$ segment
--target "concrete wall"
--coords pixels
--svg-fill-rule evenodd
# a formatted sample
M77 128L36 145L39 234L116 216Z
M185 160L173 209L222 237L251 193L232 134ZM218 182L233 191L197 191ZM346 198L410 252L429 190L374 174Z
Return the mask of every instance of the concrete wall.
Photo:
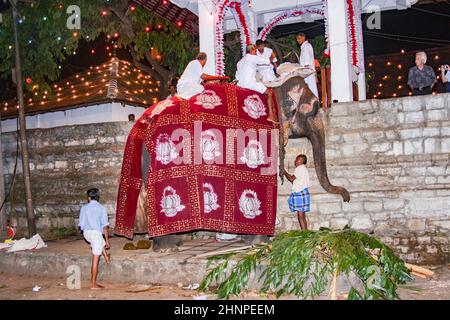
M329 174L332 183L344 186L350 191L352 198L351 203L343 203L339 196L326 193L319 185L314 171L310 144L304 139L289 141L286 163L291 171L295 155L305 151L310 160L309 167L312 184L312 212L308 214L310 226L315 229L321 226L339 228L347 224L358 230L373 232L393 247L407 260L415 262L441 262L449 260L450 204L450 94L442 95L381 100L371 100L361 103L346 103L334 105L327 115L323 115L327 130L327 155ZM124 143L132 124L125 122L30 130L28 134L30 146L33 190L39 231L44 235L75 233L76 222L81 204L85 202L84 194L87 188L97 185L103 191L102 201L107 207L114 223L115 203ZM289 213L287 201L290 191L290 182L285 182L279 190L277 230L299 228L296 218ZM26 231L26 220L23 204L23 188L21 180L21 164L19 160L18 169L19 174L10 203L14 223ZM15 144L15 133L2 134L4 162L7 186L14 166Z
M344 103L334 105L324 119L326 126L326 146L329 176L332 183L348 188L352 198L350 203L343 203L340 196L325 193L318 183L314 168L310 143L304 139L293 140L288 143L288 158L286 162L292 172L295 155L303 150L310 156L309 170L312 183L312 210L309 216L310 225L315 229L321 226L335 228L340 228L347 224L356 229L373 232L395 248L406 259L419 262L442 261L449 261L450 203L450 94L441 94L435 96L415 97L381 100L370 100L360 103ZM278 229L297 228L298 224L295 217L289 213L287 202L291 186L288 181L279 190L279 212Z

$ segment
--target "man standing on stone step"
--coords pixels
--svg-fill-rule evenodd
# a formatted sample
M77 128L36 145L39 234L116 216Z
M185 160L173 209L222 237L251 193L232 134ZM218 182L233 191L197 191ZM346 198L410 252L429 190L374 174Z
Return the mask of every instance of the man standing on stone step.
M90 245L92 249L91 283L91 289L101 289L104 287L97 283L98 268L100 256L103 255L107 264L110 264L110 258L106 251L110 246L108 234L108 229L109 225L107 213L107 209L99 203L100 193L97 188L92 188L87 191L88 203L82 207L80 211L79 226L83 233L83 236ZM104 234L105 240L103 237Z
M284 172L285 177L292 183L292 192L288 200L289 205L291 213L297 213L297 217L302 230L308 230L307 226L306 213L310 211L310 195L309 191L310 185L309 173L306 167L307 159L306 155L301 154L296 157L295 162L296 167L293 175L292 175L285 171Z

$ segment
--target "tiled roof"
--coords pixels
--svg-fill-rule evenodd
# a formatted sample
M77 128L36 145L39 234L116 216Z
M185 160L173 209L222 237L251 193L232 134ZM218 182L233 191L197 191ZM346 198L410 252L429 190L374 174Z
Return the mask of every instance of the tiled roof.
M79 107L115 101L132 105L148 107L157 102L157 98L159 89L159 82L153 80L150 76L134 66L130 62L113 58L111 60L101 65L93 67L52 84L52 92L45 92L43 97L36 92L29 92L25 94L25 112L28 114L34 114L46 112L57 111ZM16 99L8 101L0 102L1 119L16 117L17 115L18 104Z

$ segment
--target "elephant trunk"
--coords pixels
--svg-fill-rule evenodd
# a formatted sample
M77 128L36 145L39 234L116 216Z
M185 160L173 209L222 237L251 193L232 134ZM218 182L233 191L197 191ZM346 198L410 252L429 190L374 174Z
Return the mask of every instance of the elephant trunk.
M345 202L350 202L350 194L345 188L337 186L332 185L329 180L327 172L326 160L325 147L325 140L324 127L322 122L320 118L317 117L308 121L311 129L310 133L308 137L312 145L315 168L320 184L327 192L335 194L340 194Z

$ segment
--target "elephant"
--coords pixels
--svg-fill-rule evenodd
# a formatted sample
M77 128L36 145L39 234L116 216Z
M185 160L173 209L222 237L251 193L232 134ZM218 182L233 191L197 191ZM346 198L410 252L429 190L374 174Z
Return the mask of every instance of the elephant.
M301 138L306 137L312 144L315 168L318 179L321 185L327 192L335 194L340 194L345 202L350 201L350 194L345 188L332 185L329 180L326 166L325 145L325 130L320 113L320 103L318 99L310 90L301 76L294 76L273 89L279 109L280 131L280 138L279 155L280 159L279 172L282 183L285 169L284 164L285 150L284 148L289 139ZM159 251L174 250L182 244L181 236L176 234L153 237L153 251ZM262 235L243 235L242 239L248 244L260 243L269 241L269 237ZM144 175L149 164L149 156L147 151L143 147L143 152L142 171Z
M280 134L280 158L279 173L282 183L285 169L284 165L285 147L289 139L301 138L305 137L310 141L312 146L315 169L320 184L327 192L335 194L340 194L345 202L350 202L350 194L345 188L332 185L329 180L326 164L325 143L325 129L319 112L320 108L320 103L318 99L310 90L301 76L291 77L279 87L274 88L275 94L279 107L279 116L281 125Z

